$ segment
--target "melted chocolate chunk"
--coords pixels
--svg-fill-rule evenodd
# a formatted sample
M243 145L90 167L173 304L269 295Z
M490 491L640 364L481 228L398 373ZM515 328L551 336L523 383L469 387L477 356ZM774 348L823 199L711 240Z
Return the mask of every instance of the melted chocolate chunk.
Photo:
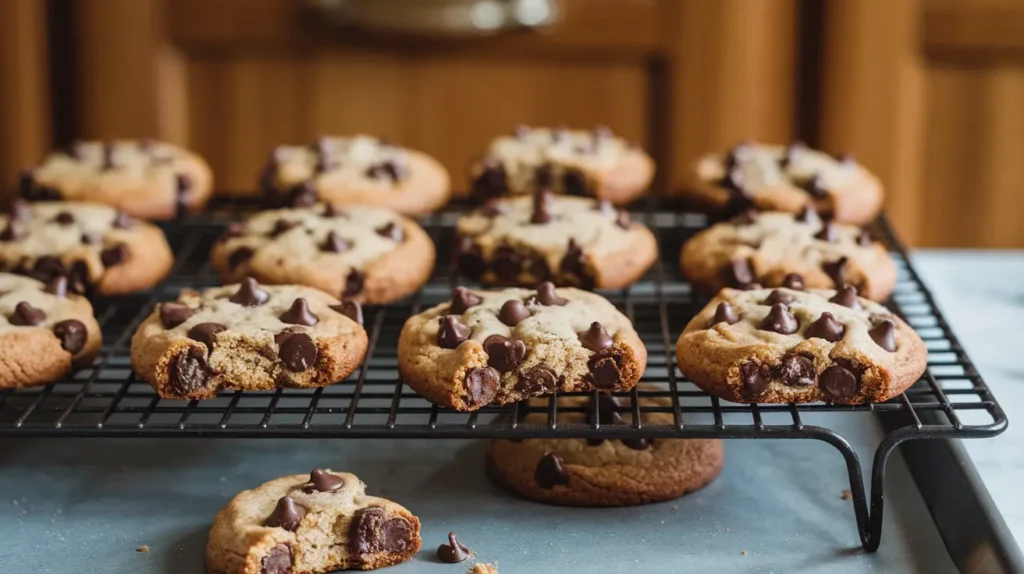
M522 301L516 299L512 299L505 302L500 309L498 316L499 320L506 325L513 327L517 325L522 321L530 317L531 313L526 308Z
M607 332L601 323L594 321L586 331L577 333L578 338L582 345L587 349L594 352L609 348L613 345L613 339Z
M836 342L842 339L845 332L845 326L838 322L833 314L828 312L823 312L821 316L809 325L805 332L805 338L820 338L830 342Z
M739 371L740 379L747 397L755 399L767 388L769 380L769 375L767 368L751 361L740 364Z
M171 363L169 371L169 385L172 392L179 396L189 396L205 388L209 380L210 372L206 359L206 354L200 349L190 346L177 355Z
M43 256L36 261L33 267L32 271L29 275L41 281L49 281L57 277L63 276L67 276L67 270L62 260L54 256Z
M491 197L505 195L508 190L508 181L507 174L502 164L493 158L484 158L482 165L482 169L472 183L472 190L474 194L483 197Z
M735 288L741 288L744 286L754 284L755 278L752 262L748 259L734 259L729 264L724 271L725 278L728 285Z
M261 574L292 574L293 559L290 546L286 544L276 544L261 560Z
M594 386L599 389L612 389L621 381L621 365L622 355L620 351L613 347L596 352L591 358L588 363L589 372L588 376Z
M324 470L314 469L310 475L310 485L313 491L320 492L332 492L338 490L344 486L344 480L340 477Z
M415 533L411 524L405 518L395 517L388 519L385 511L379 507L369 507L358 511L350 526L349 539L350 551L361 558L367 555L377 554L382 552L399 553L406 551L414 543Z
M307 333L295 333L283 341L280 345L279 352L279 356L283 364L289 369L293 371L300 372L304 371L313 366L316 362L318 354L318 349L315 341Z
M782 287L794 290L799 290L801 291L805 289L804 281L802 276L796 273L790 273L785 276L782 282Z
M565 194L569 195L580 196L588 195L588 185L584 174L579 170L570 168L565 170L562 176L562 183Z
M76 221L72 213L66 211L62 211L57 214L54 219L55 222L61 225L71 225Z
M869 330L869 334L873 341L886 351L891 352L896 352L896 345L894 336L895 330L895 324L890 320L883 320Z
M62 348L73 355L77 354L84 346L87 338L87 330L84 324L80 321L73 319L69 319L56 323L53 327L54 335L60 340Z
M365 274L359 270L353 269L346 275L345 286L341 295L343 298L355 296L363 291L365 280Z
M271 527L279 527L291 532L295 532L298 528L302 519L307 513L307 509L297 503L290 496L285 496L280 498L272 514L264 522L264 526Z
M288 310L281 314L279 318L283 323L310 326L317 324L320 319L310 311L308 303L305 298L296 298Z
M505 373L514 370L524 359L526 352L526 347L523 341L510 339L501 335L491 335L484 340L483 346L485 351L488 355L488 364L500 373Z
M537 288L536 300L542 305L549 306L562 306L568 303L568 299L563 298L559 296L553 283L549 282L542 282Z
M158 310L161 323L166 329L171 329L181 324L191 317L196 311L185 304L176 302L165 302L160 304Z
M463 237L459 239L457 251L457 265L460 273L469 278L475 280L479 280L487 267L483 257L481 248L475 242L472 237Z
M217 334L226 330L226 326L218 323L210 322L205 322L194 325L187 333L188 337L204 344L209 352L212 352L216 339Z
M25 301L20 301L15 307L14 312L7 318L12 325L25 326L36 326L42 324L45 320L47 316L43 310L35 307Z
M582 278L590 275L587 269L587 257L580 245L576 242L574 238L570 238L567 246L567 250L561 261L559 268L560 272Z
M363 314L361 305L358 302L350 300L343 300L340 304L330 306L331 309L351 319L360 325L363 325Z
M716 308L714 316L706 327L710 328L719 323L724 322L730 325L737 323L739 321L739 317L732 305L727 302L721 302Z
M796 297L779 289L775 289L771 293L761 304L771 306L778 304L782 304L787 306L796 300Z
M832 280L834 286L838 289L846 285L845 279L844 278L845 270L848 264L848 258L844 256L837 260L830 262L824 262L821 266L823 270Z
M440 561L445 563L452 564L461 562L465 560L469 557L469 549L459 542L454 532L449 532L448 537L449 544L440 544L437 550L437 556Z
M856 310L860 310L863 308L859 301L857 291L855 287L847 285L838 291L829 301L830 302Z
M784 358L780 366L779 375L784 384L792 386L809 386L815 384L817 375L812 359L804 356L796 355L790 355Z
M466 288L460 286L453 289L452 298L448 313L452 314L462 314L472 307L478 305L482 302L482 298Z
M471 336L473 330L462 322L457 315L447 315L442 318L438 332L438 337L437 341L439 346L446 349L454 349Z
M854 397L858 391L859 383L858 377L855 373L843 366L835 365L824 370L819 377L819 384L821 389L827 400L836 402L847 401Z
M400 225L399 225L394 222L390 222L380 227L375 229L375 231L378 235L391 240L397 243L401 243L404 239L404 232Z
M491 367L480 367L467 370L463 385L467 403L471 406L478 407L486 405L492 402L496 394L500 378L498 371Z
M111 267L119 265L125 262L129 257L129 251L126 245L121 243L102 250L100 254L101 263L106 267Z
M248 277L242 280L238 290L228 299L232 302L247 307L253 307L263 305L269 299L269 295L266 291L261 289L255 279Z
M329 231L324 241L320 244L320 249L325 252L342 253L349 251L351 247L351 244L339 235L333 231Z
M90 281L89 274L89 270L87 264L81 260L73 262L68 273L68 286L71 291L77 294L85 294Z
M235 268L251 259L255 253L253 249L244 245L233 251L229 256L228 264L231 269Z
M45 286L43 290L45 292L56 296L60 298L65 298L68 290L68 282L67 277L62 275L63 276L57 276L51 279Z
M517 392L528 395L553 392L557 389L558 377L554 370L544 364L539 364L520 376L514 387Z
M549 453L540 459L535 472L534 477L538 486L545 489L551 489L558 485L569 486L569 477L565 469L563 460L557 454Z

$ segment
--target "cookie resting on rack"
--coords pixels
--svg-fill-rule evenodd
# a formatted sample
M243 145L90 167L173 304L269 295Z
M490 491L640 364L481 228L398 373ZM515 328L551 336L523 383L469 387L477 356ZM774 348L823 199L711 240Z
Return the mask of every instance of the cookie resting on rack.
M352 373L361 362L367 349L367 336L361 325L362 313L358 302L338 300L316 289L300 286L264 286L249 278L238 284L208 289L202 292L184 291L176 302L161 302L133 335L131 352L133 370L163 397L181 399L213 399L220 390L271 390L282 387L301 388L321 387L339 382Z
M808 205L837 222L864 225L875 219L882 206L883 192L880 180L850 156L838 158L796 142L788 146L743 142L724 154L710 154L698 159L689 189L694 198L714 210L737 213L749 208L797 213Z
M212 194L212 172L204 160L194 153L171 144L149 140L117 140L105 142L80 141L49 155L38 168L21 176L21 193L24 198L34 200L67 200L93 202L110 205L134 217L145 219L170 219L186 211L193 212L203 208Z
M520 126L510 135L500 136L491 142L484 157L471 167L472 192L476 197L485 198L509 195L528 195L540 188L547 188L559 194L589 196L608 200L617 205L629 203L645 193L653 177L655 168L653 160L643 151L615 135L606 127L601 126L589 131L560 128L534 128Z
M224 283L236 282L245 277L253 277L265 284L301 284L362 302L377 304L393 301L417 290L428 280L433 270L435 251L432 241L425 231L412 220L387 209L354 205L317 204L308 207L260 211L243 222L231 225L223 238L215 244L209 259Z
M409 318L402 329L398 345L399 371L404 382L422 396L438 405L461 411L473 411L490 404L503 404L554 392L588 391L594 389L621 391L631 389L639 379L646 365L647 352L628 319L602 296L572 288L557 289L550 283L543 283L536 290L510 289L495 291L474 291L459 287L454 290L452 300Z
M317 468L308 475L292 475L272 480L235 496L216 516L210 532L206 553L206 563L209 574L323 574L343 569L369 570L394 565L408 560L421 548L420 521L404 507L389 500L365 495L366 485L353 474Z
M133 219L107 205L73 202L42 202L28 203L18 200L13 203L9 212L0 216L0 265L8 271L47 281L59 276L66 276L69 291L80 294L120 295L152 287L168 274L173 264L173 255L162 231L153 224Z
M802 288L839 288L849 284L854 285L861 296L881 302L889 297L896 283L896 266L882 243L873 240L867 232L855 226L823 221L812 208L807 207L797 215L783 212L746 212L727 222L719 223L698 233L685 243L680 255L680 264L685 276L704 292L714 294L723 287L746 288L784 286Z
M913 329L883 306L858 297L855 287L848 286L838 292L830 290L760 289L743 291L726 288L690 321L677 341L676 354L679 369L695 384L710 394L735 402L752 403L800 403L823 401L840 404L854 404L885 401L898 395L917 381L926 368L927 352L924 343Z
M718 439L648 439L635 438L623 440L611 439L549 439L493 440L487 458L487 474L498 484L526 498L543 503L572 506L625 506L670 500L703 487L718 475L724 463L724 444ZM628 398L619 399L601 392L598 396L598 419L601 427L632 424L632 413ZM593 400L590 396L559 396L557 422L574 424L591 423ZM546 425L548 398L534 398L529 401L532 411L521 424ZM651 385L640 385L640 409L651 407L671 407L671 400L666 397L644 397L643 391L659 390ZM641 412L641 421L647 425L673 425L673 414L665 412ZM564 408L583 408L586 412L565 412Z
M0 381L0 389L19 388L50 383L65 378L74 368L89 365L101 350L102 336L89 301L68 291L66 278L58 277L45 284L31 278L0 272Z

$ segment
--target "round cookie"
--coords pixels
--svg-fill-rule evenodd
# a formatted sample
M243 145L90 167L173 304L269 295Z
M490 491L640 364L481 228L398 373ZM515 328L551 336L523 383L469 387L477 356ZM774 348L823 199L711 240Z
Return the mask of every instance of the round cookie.
M150 384L162 398L201 399L214 398L220 390L271 390L282 387L299 388L321 387L339 382L349 376L361 362L367 349L367 335L361 325L361 309L357 302L342 302L316 289L300 286L261 286L249 277L240 284L208 289L200 293L189 290L183 292L176 302L160 303L134 333L131 349L132 366L138 376Z
M293 475L271 480L254 489L241 492L217 513L210 531L206 554L207 571L211 574L323 574L343 569L369 570L394 565L409 560L421 548L420 521L404 507L389 500L365 495L366 485L353 474L317 468L308 475Z
M322 137L309 146L279 146L273 150L260 176L260 189L277 205L305 207L319 199L326 202L366 204L392 209L404 214L417 215L433 212L447 204L451 195L449 175L443 166L434 158L422 152L398 146L371 136L358 135L349 137Z
M896 267L883 244L873 240L868 233L855 226L822 221L812 207L807 207L797 215L781 212L747 212L727 222L719 223L698 233L684 244L680 257L680 265L686 277L705 293L715 293L723 287L746 288L758 284L767 287L801 285L808 288L835 288L853 284L862 296L877 301L885 301L894 289L896 281Z
M68 289L75 293L96 293L102 295L120 295L149 288L160 282L169 272L173 264L173 255L162 231L155 225L131 218L109 206L74 202L42 202L28 203L19 200L14 203L9 213L0 215L0 262L4 269L45 281L61 276L68 277Z
M484 207L461 217L458 222L458 267L462 275L489 285L515 285L531 287L548 280L560 285L587 288L621 288L638 280L657 259L657 242L650 230L636 222L631 222L628 212L615 210L608 201L574 197L556 196L544 189L528 197L489 200Z
M690 192L695 199L715 211L736 213L752 207L764 211L781 211L797 213L809 205L836 222L864 225L875 219L881 209L883 198L882 184L878 178L848 156L837 159L823 152L811 149L799 142L784 146L745 142L738 145L724 155L710 154L699 159L695 165Z
M212 265L225 283L240 281L243 277L253 277L265 284L302 284L365 303L381 304L399 299L419 289L431 276L435 259L435 249L428 234L412 220L386 209L368 206L319 204L309 207L261 211L240 224L231 225L226 236L215 244L210 257Z
M528 499L547 504L598 507L637 505L674 499L705 486L720 474L724 459L724 444L718 439L634 439L622 440L580 439L526 439L519 441L499 439L491 442L487 458L488 475L498 484ZM625 399L626 408L612 396L601 393L598 402L599 420L602 427L632 423L632 415ZM545 424L547 399L532 399L529 404L543 412L533 412L525 418L526 423ZM590 414L559 410L558 422L572 424L589 423ZM559 396L558 407L590 407L592 397ZM673 423L671 413L641 413L641 419L645 425ZM672 402L668 398L640 396L640 406L670 407ZM643 389L653 389L642 384Z
M917 381L926 368L927 352L924 343L913 329L883 306L857 297L855 287L849 286L838 292L829 290L759 289L743 291L726 288L690 321L677 341L676 354L679 369L692 381L706 392L734 402L797 403L820 401L842 404L854 404L885 401L898 395Z
M88 366L101 350L102 336L89 301L83 297L68 292L66 278L58 277L46 284L31 278L0 272L0 389L19 388L52 383L65 377L76 367Z
M542 283L537 290L509 289L497 291L473 291L459 287L454 290L451 302L442 304L409 318L402 329L398 344L399 371L404 382L426 399L439 405L461 411L473 411L489 404L502 404L544 394L599 389L611 391L629 390L637 383L646 365L647 352L629 320L605 299L595 294L571 288L556 289L551 283Z
M471 167L472 194L480 198L530 194L539 188L545 188L561 194L590 196L608 200L617 205L626 204L645 194L654 176L654 162L646 153L616 136L605 126L589 131L519 126L512 135L504 135L492 140L484 157Z
M21 193L24 198L34 200L63 200L94 202L113 206L131 216L146 219L170 219L182 213L199 211L207 204L212 192L212 173L207 163L198 155L172 144L148 140L117 140L108 142L80 141L50 154L38 168L21 176Z

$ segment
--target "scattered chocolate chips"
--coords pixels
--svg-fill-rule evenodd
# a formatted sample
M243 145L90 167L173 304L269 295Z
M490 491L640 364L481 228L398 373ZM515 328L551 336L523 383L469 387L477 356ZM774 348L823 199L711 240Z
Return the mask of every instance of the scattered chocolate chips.
M210 370L206 360L206 353L197 348L190 346L185 349L172 360L169 372L169 385L174 393L179 396L186 396L196 393L205 387L210 377Z
M544 364L540 364L533 367L525 373L521 375L515 385L515 390L520 393L532 395L548 392L552 392L557 389L558 377L554 370Z
M539 487L546 489L551 489L558 485L569 486L569 477L565 469L563 460L557 455L553 453L548 453L541 458L536 468L534 476L535 480Z
M545 224L550 222L555 217L553 211L554 206L553 203L554 199L552 194L547 188L540 188L533 195L533 212L531 218L531 223L536 224Z
M73 355L77 353L84 347L87 336L87 330L84 324L80 321L73 319L69 319L56 323L53 327L54 334L60 341L63 349Z
M483 346L485 351L488 355L488 364L500 373L504 373L512 371L525 359L526 347L523 341L511 339L501 335L491 335L484 340Z
M400 225L399 225L394 222L388 222L388 223L375 229L375 231L378 235L391 240L397 243L401 243L404 239L404 232Z
M782 334L791 334L797 331L799 325L797 320L789 311L787 306L780 303L775 303L771 308L761 325L762 330L770 331Z
M117 211L111 225L117 229L131 229L134 225L134 220L122 211Z
M450 349L455 349L472 334L472 329L461 321L457 315L446 315L441 320L438 332L438 344L441 348Z
M812 359L801 355L790 355L783 358L779 373L780 377L785 384L792 386L809 386L814 384L817 375Z
M270 237L277 237L291 230L301 226L301 223L297 221L290 221L282 218L277 220L269 234Z
M896 352L896 345L894 336L895 330L895 324L890 320L883 320L869 330L869 334L873 341L886 351L891 352Z
M613 345L613 339L607 332L601 323L594 321L586 331L577 333L578 339L585 348L594 352L609 348Z
M507 174L503 165L498 161L492 158L485 158L482 163L482 168L472 183L472 187L474 194L484 197L490 197L504 195L508 190L508 181Z
M19 240L23 238L27 235L27 230L21 220L11 218L1 232L0 230L0 241L6 242Z
M838 291L834 296L829 299L830 302L856 310L862 309L862 305L860 304L857 291L855 287L848 285Z
M218 323L210 322L205 322L194 325L187 333L187 337L202 343L207 347L208 352L212 352L217 334L226 330L226 326Z
M743 286L755 283L755 277L752 262L748 259L733 259L729 264L724 271L726 281L729 286L737 288L742 288Z
M582 171L570 168L565 170L562 176L562 183L564 191L567 195L584 196L588 194L588 186L585 176Z
M269 294L260 288L256 280L250 277L248 277L242 280L238 290L228 300L232 302L247 307L253 307L263 305L269 298Z
M848 264L848 258L844 256L837 260L832 262L825 262L821 264L822 270L833 280L833 285L837 288L843 287L846 283L844 278L845 270Z
M460 237L457 249L457 265L460 273L471 279L478 280L486 269L486 262L484 261L481 249L471 237Z
M790 273L785 276L782 282L782 286L789 289L802 291L805 287L804 281L802 276L796 273Z
M823 178L820 174L814 174L804 185L804 190L813 197L818 198L824 198L828 196L828 189Z
M771 306L778 304L789 305L796 300L796 297L779 289L775 289L771 293L761 304Z
M362 306L357 302L352 300L343 300L340 304L330 306L331 309L351 319L360 325L364 325L363 318Z
M463 385L468 405L477 407L486 405L492 402L496 394L500 378L498 371L491 367L480 367L467 370Z
M510 246L504 245L498 247L493 254L493 269L499 281L506 283L513 283L517 278L522 268L522 257L515 249Z
M859 384L858 378L855 373L843 366L836 365L827 368L821 374L819 378L819 384L822 392L829 401L845 401L850 399L857 393Z
M830 342L836 342L842 339L845 332L845 326L838 322L833 314L828 312L823 312L822 315L808 326L805 332L805 337L809 338L820 338Z
M732 305L727 302L721 302L716 308L714 316L706 327L710 328L719 323L724 322L730 325L737 323L739 321L739 317Z
M319 318L310 311L308 303L305 299L300 297L295 299L289 309L280 315L279 319L284 323L308 326L313 326L319 322Z
M385 511L379 507L369 507L358 511L350 526L349 539L350 551L359 557L384 552L397 553L405 551L413 544L414 532L412 527L406 519L401 517L393 517L388 519Z
M54 219L55 222L61 225L71 225L76 221L72 213L66 211L62 211L57 214Z
M469 290L461 286L453 289L452 298L448 313L452 314L463 314L470 308L480 304L483 299Z
M233 269L237 267L252 258L255 252L251 247L243 246L235 250L229 255L228 262L230 268Z
M498 315L499 320L506 325L512 327L516 326L522 321L530 317L531 313L526 308L522 301L516 299L512 299L505 302L500 309Z
M874 240L869 232L863 231L857 236L857 244L861 246L869 246L873 244Z
M542 305L549 306L562 306L568 303L568 299L563 298L559 296L553 283L549 282L542 282L537 288L536 300Z
M813 225L821 223L821 219L813 206L807 205L802 208L802 209L795 217L795 221L811 225Z
M352 269L346 277L345 284L342 294L342 298L355 296L363 291L365 280L365 274L357 269Z
M461 562L465 560L469 557L469 549L459 542L454 532L449 532L448 537L449 544L440 544L437 550L437 556L440 561L445 563L452 564Z
M60 298L65 298L68 290L68 281L66 276L60 275L51 279L45 286L43 290L45 292L56 296Z
M611 347L597 352L592 356L588 363L589 372L588 376L594 386L599 389L612 389L621 381L621 351Z
M103 249L100 254L100 260L105 267L111 267L119 265L125 262L129 257L129 251L126 245L122 243Z
M344 487L344 481L341 477L320 469L314 469L310 475L310 485L314 491L321 492L332 492Z
M171 329L181 324L191 317L196 311L185 304L174 302L166 302L159 305L159 315L162 325L167 329Z
M819 240L833 243L838 241L838 233L834 225L830 222L826 221L821 228L813 237Z
M7 318L12 325L25 326L35 326L43 323L47 316L45 312L41 309L34 307L26 301L20 301L15 307L14 312Z
M765 390L769 382L768 369L752 361L747 361L739 366L740 379L746 393L749 397L754 398Z
M264 522L264 526L271 527L279 527L291 532L295 532L298 528L302 518L307 514L307 509L297 503L290 496L283 496L278 502L272 514Z
M279 349L279 356L285 366L293 371L300 372L305 371L316 363L318 353L318 349L315 341L307 333L294 333L282 342Z
M293 559L290 546L286 544L276 544L261 560L261 574L292 574Z
M351 247L351 244L339 235L333 231L329 231L324 241L320 244L320 249L325 252L342 253L349 251Z

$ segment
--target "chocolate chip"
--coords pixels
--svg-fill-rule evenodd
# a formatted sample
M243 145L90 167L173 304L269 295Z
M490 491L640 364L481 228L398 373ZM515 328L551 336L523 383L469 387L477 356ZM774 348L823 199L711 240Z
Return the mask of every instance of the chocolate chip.
M279 318L283 323L308 326L312 326L318 323L319 318L310 311L307 300L303 298L296 298L288 310L281 314Z
M588 195L588 187L586 179L583 173L579 170L570 168L565 170L562 176L562 182L564 190L567 195L583 196Z
M621 381L621 362L622 356L620 351L613 347L596 352L591 358L588 363L589 373L588 378L597 389L612 389Z
M440 544L437 550L437 556L440 561L445 563L452 564L461 562L465 560L469 557L469 549L461 544L457 539L455 532L449 532L448 538L449 544Z
M848 263L848 258L844 256L835 261L822 263L822 269L832 280L835 287L840 288L845 285L844 273Z
M496 198L493 198L486 201L480 211L484 215L488 217L495 217L504 214L508 212L508 205L506 202Z
M298 528L302 518L307 514L307 509L297 503L290 496L285 496L280 498L272 514L264 522L264 526L271 527L279 527L291 532L295 532Z
M414 544L415 533L410 523L402 517L395 517L388 519L384 510L379 507L369 507L358 511L350 526L349 537L350 552L362 558L366 556L383 552L396 553L404 552Z
M547 188L540 188L533 195L533 212L531 218L531 224L545 224L550 222L555 217L553 211L554 207L553 203L554 201L552 193Z
M536 300L542 305L549 306L562 306L568 303L568 299L563 298L559 296L553 283L549 282L542 282L537 288Z
M804 184L804 190L813 197L818 198L824 198L828 196L828 189L823 178L820 174L815 174Z
M747 361L739 366L740 379L743 385L744 390L747 396L755 399L767 388L769 381L765 368L751 361Z
M232 270L252 258L255 252L251 247L243 246L233 251L230 255L228 261L229 266Z
M318 349L316 343L308 334L302 333L295 333L280 344L279 356L285 366L293 371L300 372L304 371L315 364L318 356Z
M87 336L87 330L84 324L80 321L73 319L69 319L56 323L53 327L53 331L55 335L60 341L63 349L73 355L77 354L84 346Z
M568 243L567 250L560 263L559 269L562 274L577 279L580 285L587 286L592 285L593 281L591 274L587 268L588 258L579 244L571 237Z
M549 163L544 163L537 167L534 172L534 183L537 188L549 188L552 186L554 178L554 167Z
M804 281L802 276L796 273L790 273L785 276L782 282L782 286L789 289L802 291L805 287Z
M269 298L269 294L260 288L256 280L250 277L246 277L241 283L238 290L229 298L229 301L247 307L253 307L263 305Z
M361 305L357 302L352 300L343 300L340 304L330 306L331 309L351 319L360 325L363 325L363 314Z
M797 299L794 296L781 290L777 289L771 292L770 295L760 304L765 305L772 306L776 304L782 304L787 306Z
M85 294L90 281L89 270L87 265L83 260L78 260L72 263L67 276L69 290L77 294Z
M789 311L786 305L779 303L774 304L762 323L760 329L774 332L782 334L793 334L798 328L798 321Z
M459 239L457 251L457 265L461 274L474 280L479 280L486 268L481 249L471 237L463 237Z
M508 181L507 174L502 164L492 158L485 158L482 163L482 168L472 183L472 189L475 194L484 197L489 197L503 195L508 192Z
M346 277L345 284L342 294L342 298L355 296L363 291L365 280L365 274L357 269L352 269Z
M594 321L586 331L577 333L578 339L585 348L594 352L609 348L613 345L613 339L607 332L601 323Z
M895 325L891 320L884 320L879 323L869 330L869 334L873 341L886 351L891 352L896 352L895 337L894 339Z
M195 347L189 346L172 360L169 371L169 385L175 394L181 396L187 396L203 389L209 380L210 372L206 359L206 353Z
M524 359L526 352L526 347L523 341L510 339L501 335L491 335L484 340L483 346L488 355L488 364L500 373L505 373L514 370Z
M830 342L836 342L843 338L845 331L844 325L838 322L833 314L828 312L823 312L821 316L809 325L805 332L805 338L820 338Z
M833 243L838 241L838 234L834 225L830 222L825 222L820 229L814 236L814 238L819 240Z
M295 208L306 208L311 207L318 202L319 196L313 181L307 181L292 186L288 191L284 199L284 206Z
M103 240L102 235L97 232L83 232L80 238L81 243L85 245L101 245Z
M121 243L102 250L100 254L100 260L105 267L111 267L119 265L127 260L129 256L129 251L126 245Z
M838 291L833 297L829 299L829 302L844 306L856 310L862 309L862 305L860 304L856 288L852 286L848 285Z
M65 298L68 290L68 281L66 276L61 275L53 278L44 286L44 292L54 295L60 298Z
M472 328L461 322L458 316L454 315L446 315L441 320L438 332L438 344L441 348L450 349L455 349L472 335Z
M55 216L54 221L61 225L72 225L75 221L74 215L66 211L62 211Z
M122 211L117 211L111 225L117 229L130 229L134 227L134 220Z
M479 407L486 405L492 402L496 394L500 378L498 371L491 367L480 367L467 370L463 385L467 401L470 406Z
M821 223L822 220L813 206L805 205L795 217L795 221L811 225L815 225Z
M212 352L217 334L226 330L226 326L218 323L210 322L205 322L194 325L187 333L187 337L202 343L207 347L208 352Z
M374 230L379 235L398 243L402 242L404 239L404 232L401 226L393 222L390 222Z
M536 468L534 476L535 480L539 487L546 489L551 489L558 485L569 486L569 477L564 467L563 460L557 455L552 453L548 453L541 458Z
M748 259L733 259L724 270L725 280L729 286L739 288L756 282L752 262Z
M809 386L815 384L816 373L813 361L808 357L797 355L789 355L783 359L780 368L780 377L785 384L792 386Z
M510 246L500 246L493 252L493 268L498 280L504 283L512 283L516 281L522 268L522 257L515 249Z
M301 223L297 221L290 221L282 218L277 220L269 234L270 237L277 237L291 230L301 226Z
M349 242L333 231L329 231L325 239L320 246L320 249L325 252L341 253L348 252L351 246Z
M16 219L10 219L2 231L0 231L0 241L6 242L19 240L23 238L27 235L27 230L21 220Z
M170 302L166 302L159 305L159 315L162 325L167 329L171 329L181 324L191 317L196 311L184 303Z
M522 321L530 317L531 314L526 308L522 301L516 299L512 299L505 302L500 309L498 316L499 320L506 325L513 327L517 325Z
M525 373L520 376L514 387L517 392L528 395L533 395L553 392L557 389L558 377L554 370L544 364L540 364L533 367Z
M716 308L714 316L706 327L710 328L719 323L724 322L730 325L737 323L739 321L739 317L734 308L727 302L721 302Z
M451 302L448 313L453 314L463 314L470 308L480 304L482 302L482 298L464 287L457 287L453 289Z
M35 326L43 323L47 316L44 311L33 306L27 302L23 301L16 304L14 311L8 318L9 322L13 325L26 326Z
M175 184L178 214L181 214L185 212L190 195L193 188L193 181L192 177L186 174L177 174L175 180Z
M644 438L633 438L629 439L621 439L622 444L629 448L633 450L645 450L653 445L653 439L649 440Z
M276 544L261 560L261 574L292 574L293 559L290 546L286 544Z
M337 217L348 216L347 212L336 205L332 203L326 203L323 210L322 216L326 218L333 218Z
M55 256L46 255L39 258L33 266L32 273L29 274L40 281L48 281L56 277L67 275L67 270L65 264L61 259Z
M859 385L857 376L850 370L842 366L836 365L827 368L821 374L819 378L819 384L821 389L827 400L832 401L847 401L856 395Z
M401 166L393 161L386 161L381 163L372 165L365 172L366 177L373 179L377 179L386 177L390 179L393 183L397 183L401 178L404 172Z
M874 240L869 232L863 231L857 236L857 241L858 245L865 246L869 246L873 244Z
M329 472L318 469L314 469L310 475L310 482L313 490L320 492L332 492L344 487L344 480L340 477Z

